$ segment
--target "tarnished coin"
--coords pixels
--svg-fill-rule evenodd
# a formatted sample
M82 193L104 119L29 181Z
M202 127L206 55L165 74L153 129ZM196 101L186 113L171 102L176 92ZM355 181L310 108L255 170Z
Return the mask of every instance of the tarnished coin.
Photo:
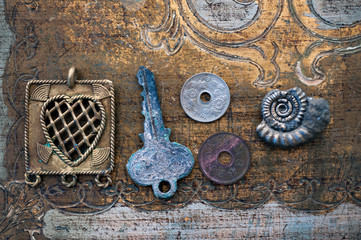
M199 151L198 157L200 168L204 175L210 180L216 183L225 185L234 183L241 179L247 171L249 167L250 163L250 153L246 145L240 137L234 134L224 132L215 134L208 138L202 145ZM230 161L225 163L220 161L220 155L225 153L229 154L231 158Z
M226 111L229 105L230 101L230 93L229 89L227 85L221 78L216 75L209 73L200 73L189 78L183 86L181 92L181 104L183 109L188 116L193 119L200 122L211 122L216 120L222 116Z

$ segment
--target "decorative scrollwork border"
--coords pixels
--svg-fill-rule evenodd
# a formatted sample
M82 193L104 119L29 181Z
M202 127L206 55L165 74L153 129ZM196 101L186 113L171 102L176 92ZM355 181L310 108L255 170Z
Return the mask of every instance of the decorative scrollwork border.
M205 197L205 193L216 190L217 186L203 179L195 178L191 180L187 179L181 181L179 185L179 192L185 196L181 202L176 199L164 200L153 198L138 203L131 197L141 192L140 188L132 183L124 181L117 181L104 189L96 188L91 181L82 181L75 187L74 194L69 197L71 202L60 204L55 200L67 195L70 192L58 183L48 184L42 183L36 188L27 187L24 182L16 180L16 163L13 171L10 169L11 181L0 187L5 194L7 201L1 214L2 220L0 232L0 236L6 238L11 229L17 228L16 219L16 211L21 213L34 210L38 212L30 214L32 228L23 228L32 236L41 231L43 214L49 208L59 209L61 211L73 213L92 214L107 211L116 203L120 201L131 207L146 210L155 210L151 207L155 205L161 206L156 210L169 210L182 207L195 200L199 200L214 207L232 209L246 209L257 208L272 200L276 201L287 208L311 212L330 210L349 200L361 206L361 179L348 179L344 182L327 184L326 190L340 196L333 202L323 202L318 200L316 194L316 188L324 183L319 179L307 179L291 180L284 182L278 182L273 179L249 188L242 182L231 185L226 189L229 194L225 199L217 200L211 200ZM23 55L26 62L34 58L40 41L34 32L35 22L30 21L26 23L22 34L15 24L18 7L24 6L33 12L39 7L38 0L20 0L14 5L9 21L12 30L18 39L12 49L12 57L7 64L12 64L16 79L4 83L4 90L8 95L8 102L17 115L17 118L9 131L8 138L10 142L17 130L22 127L20 123L25 120L25 112L22 110L23 106L16 99L16 90L18 85L24 85L29 81L37 79L39 71L35 65L30 68L31 73L23 73L27 70L21 69L16 64L20 48L24 47ZM160 48L164 45L170 55L176 53L181 47L184 41L184 34L193 43L210 54L234 61L247 62L257 67L261 73L260 76L264 75L262 65L248 58L215 49L194 38L186 29L177 24L176 36L180 36L177 47L168 49L167 43L161 42L151 48ZM275 41L269 44L274 48L273 55L269 59L276 71L276 75L272 81L266 82L260 77L256 81L259 86L271 86L278 79L280 70L276 62L279 49ZM283 198L281 194L296 189L305 193L301 199L290 201ZM248 201L239 197L238 192L251 190L256 195L261 197L256 201ZM19 162L26 154L26 149L19 143L14 147L17 151L15 158L7 161ZM353 49L345 48L330 50L329 54L341 54L359 51L359 46L354 46ZM266 58L262 48L254 44L247 45L246 49L253 49ZM29 197L33 200L24 207L23 203L28 203L20 200L20 195ZM92 200L98 197L105 199L100 204ZM162 29L166 22L161 26L152 30ZM98 194L89 198L88 193ZM21 194L12 191L16 189L20 190ZM169 11L169 16L173 18L173 12ZM146 41L144 34L141 40ZM321 45L325 39L321 38ZM13 82L14 86L7 86ZM314 64L316 67L319 58ZM288 0L289 5L293 0ZM114 115L115 109L111 109ZM328 55L324 53L322 57Z

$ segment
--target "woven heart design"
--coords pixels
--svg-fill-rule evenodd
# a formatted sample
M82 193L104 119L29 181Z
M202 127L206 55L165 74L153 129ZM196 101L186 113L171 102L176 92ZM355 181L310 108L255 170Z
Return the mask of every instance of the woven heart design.
M55 152L64 162L70 166L75 167L81 164L91 153L98 143L104 131L106 120L106 116L104 107L100 101L90 96L82 95L78 95L70 97L65 95L58 95L47 100L44 104L41 112L40 119L42 130L47 141Z

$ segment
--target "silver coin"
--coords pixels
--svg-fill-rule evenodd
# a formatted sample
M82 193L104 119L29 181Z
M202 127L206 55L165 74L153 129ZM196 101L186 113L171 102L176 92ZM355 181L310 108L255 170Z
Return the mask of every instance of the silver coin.
M193 76L186 81L182 88L181 93L181 104L183 109L188 116L193 119L200 122L211 122L216 120L220 118L226 111L230 103L230 92L228 87L224 80L218 76L210 73L200 73Z

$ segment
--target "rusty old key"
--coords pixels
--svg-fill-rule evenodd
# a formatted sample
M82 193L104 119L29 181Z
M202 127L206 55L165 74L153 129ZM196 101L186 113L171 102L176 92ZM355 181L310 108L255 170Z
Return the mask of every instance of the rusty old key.
M164 127L154 76L151 71L142 66L139 70L137 76L140 84L144 89L141 95L145 98L142 103L142 113L145 117L144 126L144 133L140 134L140 138L144 143L144 147L136 152L131 156L127 165L128 172L131 178L137 183L144 186L151 185L155 196L159 198L168 198L172 196L177 189L177 180L186 176L191 172L194 164L193 156L190 150L186 147L175 142L170 142L169 138L170 134L170 129ZM163 181L171 186L168 192L161 192L160 185Z

